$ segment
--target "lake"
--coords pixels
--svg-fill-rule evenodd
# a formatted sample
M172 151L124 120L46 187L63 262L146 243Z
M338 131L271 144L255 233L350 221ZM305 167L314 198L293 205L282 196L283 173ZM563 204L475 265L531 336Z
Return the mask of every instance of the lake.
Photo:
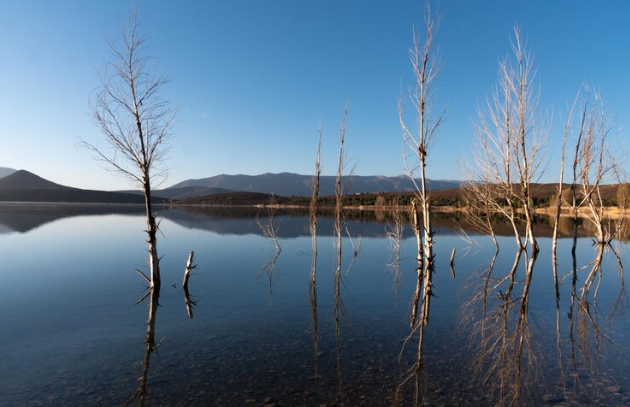
M583 292L599 252L588 236L588 225L581 224L576 253L576 279L573 275L572 238L562 237L558 244L558 274L561 280L560 299L556 302L551 256L550 221L541 217L536 224L541 249L529 285L523 275L527 254L521 256L511 290L508 276L517 253L514 236L499 235L498 255L490 238L458 226L465 215L435 215L436 269L429 325L424 329L422 371L415 375L418 341L410 326L411 301L416 285L416 240L409 226L403 235L399 269L386 233L388 217L382 214L347 214L340 280L335 280L336 262L332 217L319 217L316 285L311 284L312 249L307 213L280 211L273 218L282 250L274 263L275 249L256 223L257 211L232 209L159 208L162 235L157 236L163 283L158 297L150 294L136 270L148 271L142 207L126 206L4 205L0 207L0 406L9 406L235 406L391 406L396 405L467 406L515 405L532 406L630 406L630 368L627 362L630 327L623 275L616 254L627 260L628 243L616 241L602 253L602 269L594 271L590 292ZM186 261L191 250L196 254L187 297L181 286ZM456 251L454 277L449 262L453 247ZM573 229L568 219L563 221L561 231Z

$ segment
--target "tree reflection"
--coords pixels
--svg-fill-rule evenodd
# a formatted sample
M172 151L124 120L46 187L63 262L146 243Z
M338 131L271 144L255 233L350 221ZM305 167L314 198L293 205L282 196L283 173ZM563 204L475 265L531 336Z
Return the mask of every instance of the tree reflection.
M159 302L160 288L150 288L148 294L143 297L140 301L141 302L148 298L150 299L149 306L149 314L147 324L147 329L145 339L145 352L142 364L143 369L141 375L138 380L139 384L138 388L130 398L126 405L129 406L138 402L141 407L145 406L147 401L148 395L147 385L148 383L148 374L150 365L150 361L152 353L157 351L159 344L156 344L155 339L155 329L156 319Z
M533 384L542 372L540 364L541 355L533 333L529 303L530 291L538 252L534 250L517 249L512 265L507 274L499 277L493 275L498 252L496 251L488 267L479 275L474 275L471 279L471 296L464 306L465 311L461 316L461 327L470 330L470 341L474 355L471 364L474 373L480 378L482 387L490 402L498 406L528 404L532 399ZM523 257L525 277L523 281L517 280L517 274ZM520 295L515 294L521 285Z

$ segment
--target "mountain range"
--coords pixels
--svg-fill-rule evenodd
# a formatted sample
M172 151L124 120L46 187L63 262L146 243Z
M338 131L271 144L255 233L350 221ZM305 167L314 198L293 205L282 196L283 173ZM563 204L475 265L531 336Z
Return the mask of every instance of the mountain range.
M241 191L273 194L281 196L311 196L313 187L313 177L291 173L283 173L275 174L268 173L254 176L248 175L219 175L207 178L187 180L176 184L164 190L165 191L180 188L203 187L210 188L220 188L235 191ZM401 175L396 177L380 176L361 176L343 177L342 181L346 186L346 193L406 192L414 190L413 182L406 176ZM320 176L320 195L325 196L334 194L336 176ZM428 180L427 185L430 190L452 189L460 186L460 181Z
M308 197L312 194L313 177L291 173L267 174L255 175L222 175L198 179L190 179L161 190L153 190L153 198L154 202L174 201L220 194L243 193L259 193L290 197ZM119 203L144 203L142 192L138 190L114 191L116 192L79 189L58 184L27 171L0 167L0 201L47 202ZM406 192L414 189L413 183L405 176L390 177L382 176L355 176L342 178L348 193ZM320 180L320 196L334 195L335 176L322 176ZM459 181L444 181L428 180L428 188L436 190L459 188Z

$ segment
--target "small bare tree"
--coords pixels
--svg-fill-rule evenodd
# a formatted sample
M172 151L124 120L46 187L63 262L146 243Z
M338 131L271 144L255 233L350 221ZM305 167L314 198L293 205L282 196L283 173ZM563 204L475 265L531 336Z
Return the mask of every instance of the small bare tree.
M581 105L581 114L578 131L578 135L575 145L575 157L574 166L575 176L573 188L575 212L579 207L587 206L587 216L591 223L595 226L597 243L603 244L609 242L612 236L609 230L604 230L604 204L600 189L601 185L612 177L618 164L611 150L610 133L612 129L601 99L597 91L586 93ZM580 187L578 192L576 186Z
M565 124L564 131L561 153L560 170L560 177L557 192L555 199L555 219L552 238L552 267L553 271L556 297L556 304L559 308L559 283L557 271L557 244L562 204L564 179L565 155L567 140L570 133L573 114L576 105L579 99L580 92L578 92L570 109L569 110L567 120Z
M318 205L320 184L321 168L321 153L322 127L320 122L318 129L318 142L317 155L315 165L315 174L313 180L313 191L310 206L310 228L312 248L312 255L311 272L309 282L309 297L311 308L311 321L313 333L313 340L314 362L315 369L314 376L316 380L319 380L318 368L319 364L319 336L317 294L317 262L318 250L317 233Z
M347 164L347 158L345 148L346 123L348 110L348 104L345 104L344 111L340 131L340 148L337 172L335 184L335 210L334 231L336 238L336 248L338 260L338 265L336 273L336 279L339 279L341 274L342 239L343 225L343 199L346 192L346 187L342 181L344 171Z
M157 234L159 225L152 207L152 196L151 192L157 178L165 176L164 161L169 148L168 141L172 133L172 127L178 111L159 95L168 80L165 74L157 74L155 61L146 55L146 37L140 36L136 10L131 15L128 26L122 29L122 41L118 43L110 42L109 46L112 58L105 66L101 76L101 87L90 102L93 119L104 135L103 143L91 143L81 139L80 145L92 151L98 159L105 163L108 169L121 175L133 184L140 187L144 193L147 224L151 277L144 276L152 287L159 287L160 279L159 258L157 248Z

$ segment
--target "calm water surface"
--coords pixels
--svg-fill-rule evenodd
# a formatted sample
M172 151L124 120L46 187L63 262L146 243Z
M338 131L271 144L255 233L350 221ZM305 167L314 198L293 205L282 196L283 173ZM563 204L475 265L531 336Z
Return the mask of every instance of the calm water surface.
M630 323L619 264L612 250L603 252L603 268L583 300L581 291L598 253L588 237L577 240L577 281L572 278L571 238L560 239L558 273L562 279L559 305L555 298L549 238L542 236L529 292L523 296L525 255L521 259L511 295L507 296L508 274L516 256L514 237L499 236L501 249L487 277L495 252L491 239L469 232L464 238L444 216L437 220L435 292L424 337L423 368L419 378L409 374L416 359L417 336L411 335L409 318L416 278L414 254L416 242L409 229L405 232L399 273L394 265L383 217L348 216L347 226L359 255L355 257L348 236L344 237L342 275L337 297L334 276L336 265L331 218L320 218L315 293L310 285L312 255L307 216L280 212L275 218L282 251L274 266L263 267L274 257L274 245L262 235L252 212L160 209L162 233L158 243L163 281L159 299L148 297L144 282L134 269L148 271L142 207L0 206L0 406L108 406L139 405L144 394L148 406L372 406L413 405L415 397L421 405L452 406L520 405L537 406L630 406L630 369L627 363ZM181 282L189 250L195 250L197 267L193 272L189 287L193 318L189 318ZM627 243L612 244L622 259L627 259ZM448 263L453 248L457 250L454 279ZM550 235L544 219L538 226L540 236Z

